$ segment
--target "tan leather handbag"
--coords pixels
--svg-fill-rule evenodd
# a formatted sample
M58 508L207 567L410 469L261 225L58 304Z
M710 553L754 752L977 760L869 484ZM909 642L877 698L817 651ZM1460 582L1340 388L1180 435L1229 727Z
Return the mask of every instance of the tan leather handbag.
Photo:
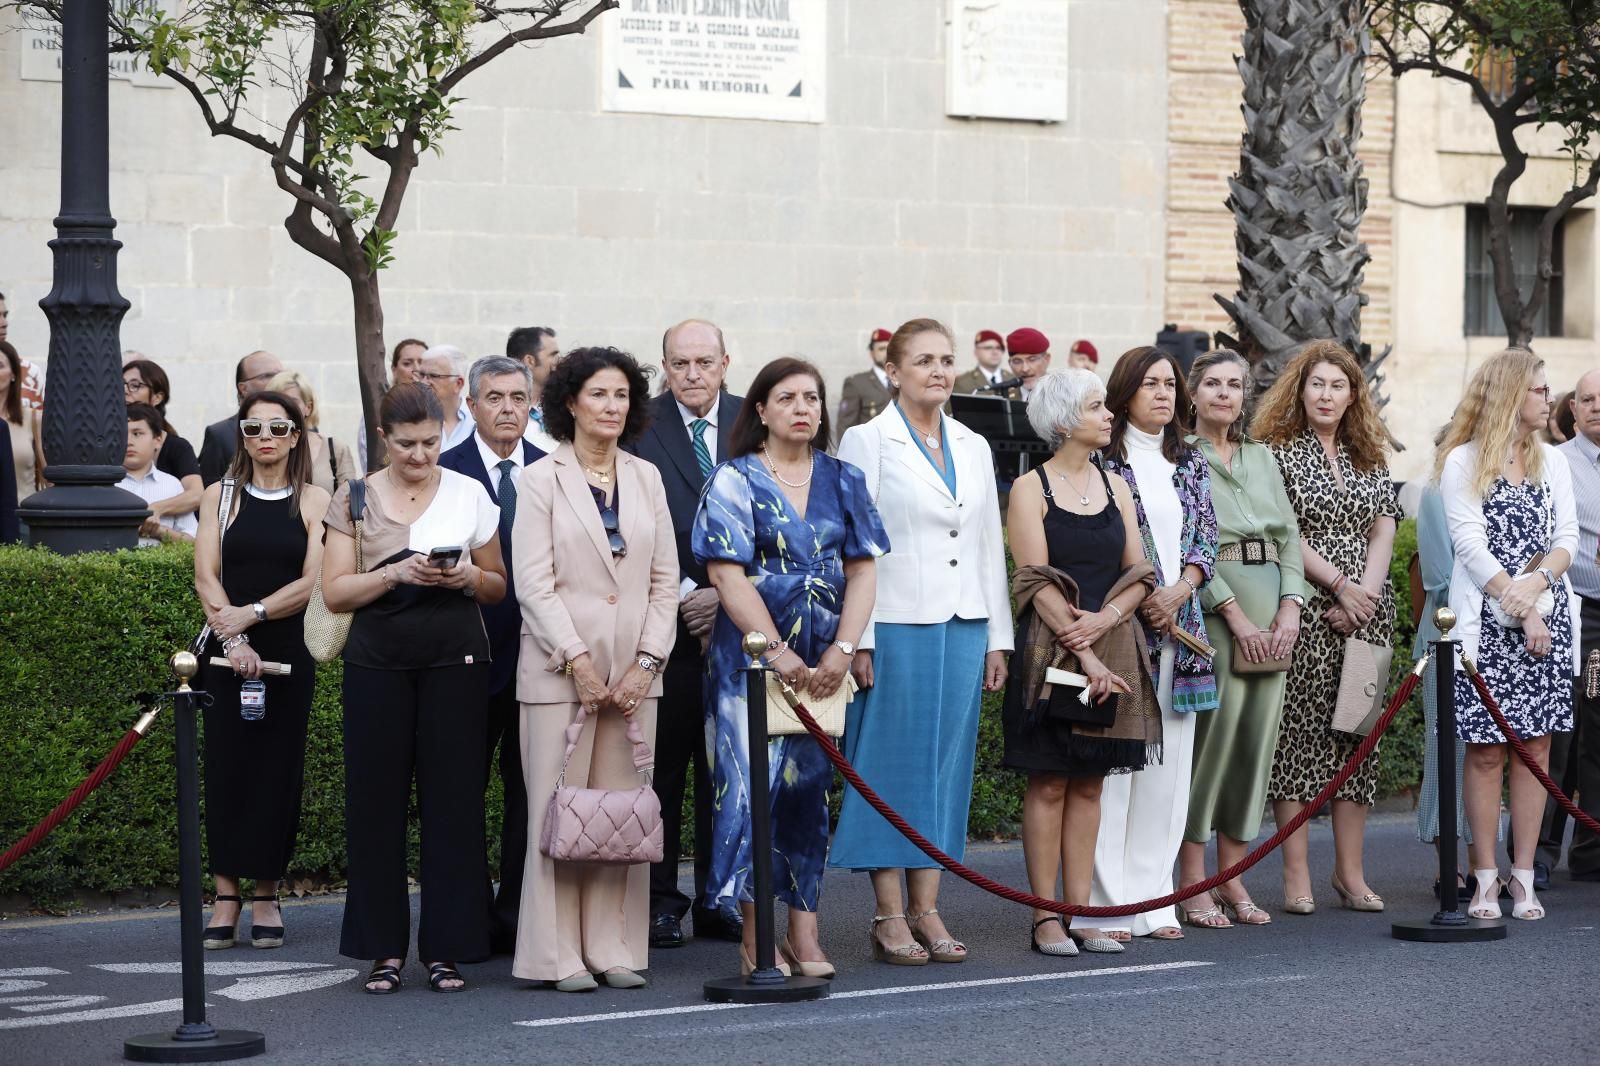
M1374 644L1353 636L1345 640L1343 663L1335 708L1330 728L1336 732L1364 736L1370 732L1382 712L1393 651L1391 647Z
M333 612L328 609L324 600L322 571L320 567L303 617L303 640L313 659L319 662L328 662L340 657L353 621L353 612ZM356 574L364 572L362 535L365 497L365 480L351 480L349 498L350 512L354 527L356 562Z

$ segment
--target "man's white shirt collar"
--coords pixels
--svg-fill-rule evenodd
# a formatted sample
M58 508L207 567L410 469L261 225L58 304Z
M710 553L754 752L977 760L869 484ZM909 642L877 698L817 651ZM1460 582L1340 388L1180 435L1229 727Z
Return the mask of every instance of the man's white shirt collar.
M882 368L875 365L873 368L873 372L879 383L886 391L889 387L889 383L886 371Z
M720 405L720 391L710 409L704 416L697 415L682 403L674 400L686 427L692 427L692 423L699 419L705 420L712 429L718 428L718 409Z
M481 434L475 430L474 439L485 467L494 483L497 493L499 486L499 464L504 461L486 442ZM514 464L513 473L514 478L524 467L524 452L521 439L519 439L510 456L505 457Z

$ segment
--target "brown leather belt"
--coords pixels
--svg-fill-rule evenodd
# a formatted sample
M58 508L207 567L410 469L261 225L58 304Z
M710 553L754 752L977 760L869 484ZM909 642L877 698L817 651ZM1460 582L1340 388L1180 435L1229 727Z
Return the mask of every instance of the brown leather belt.
M1240 562L1246 565L1264 565L1268 563L1278 564L1280 558L1275 542L1258 538L1250 538L1237 542L1218 546L1216 561Z

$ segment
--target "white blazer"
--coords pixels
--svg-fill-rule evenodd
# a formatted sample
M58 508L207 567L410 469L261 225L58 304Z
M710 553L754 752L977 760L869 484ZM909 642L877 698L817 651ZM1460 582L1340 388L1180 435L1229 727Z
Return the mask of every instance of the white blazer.
M988 620L987 650L1013 650L1014 639L996 482L989 442L950 417L943 418L949 453L947 461L955 463L956 494L953 500L940 475L921 452L895 405L868 422L846 430L838 447L838 458L861 469L890 541L891 551L876 561L876 598L870 622L859 643L862 649L874 648L874 623L938 624L955 618Z
M1448 455L1440 477L1440 489L1455 555L1450 587L1450 606L1459 620L1452 636L1462 641L1464 653L1477 661L1485 585L1505 569L1490 551L1482 498L1471 488L1477 445L1471 442L1457 447ZM1564 454L1553 446L1540 441L1543 464L1542 483L1554 503L1554 531L1550 550L1564 548L1575 560L1579 545L1579 528L1569 465ZM1573 632L1572 671L1575 677L1581 670L1580 602L1565 574L1560 578L1568 603Z

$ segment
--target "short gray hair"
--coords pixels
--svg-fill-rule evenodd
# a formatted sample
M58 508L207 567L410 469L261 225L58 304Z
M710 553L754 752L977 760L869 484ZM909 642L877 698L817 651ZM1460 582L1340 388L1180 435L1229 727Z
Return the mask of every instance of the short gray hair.
M448 361L453 373L460 377L467 362L468 357L463 350L455 346L446 344L429 347L424 351L422 358L425 360L442 357Z
M1083 411L1093 398L1105 396L1105 386L1097 374L1084 369L1070 368L1051 372L1043 376L1033 390L1027 405L1028 420L1038 436L1048 442L1052 450L1059 449L1068 435L1083 424Z
M481 399L480 390L482 379L489 376L516 374L522 377L526 387L531 394L532 386L531 372L525 363L520 360L492 354L473 363L468 373L468 382L469 396L476 401Z

